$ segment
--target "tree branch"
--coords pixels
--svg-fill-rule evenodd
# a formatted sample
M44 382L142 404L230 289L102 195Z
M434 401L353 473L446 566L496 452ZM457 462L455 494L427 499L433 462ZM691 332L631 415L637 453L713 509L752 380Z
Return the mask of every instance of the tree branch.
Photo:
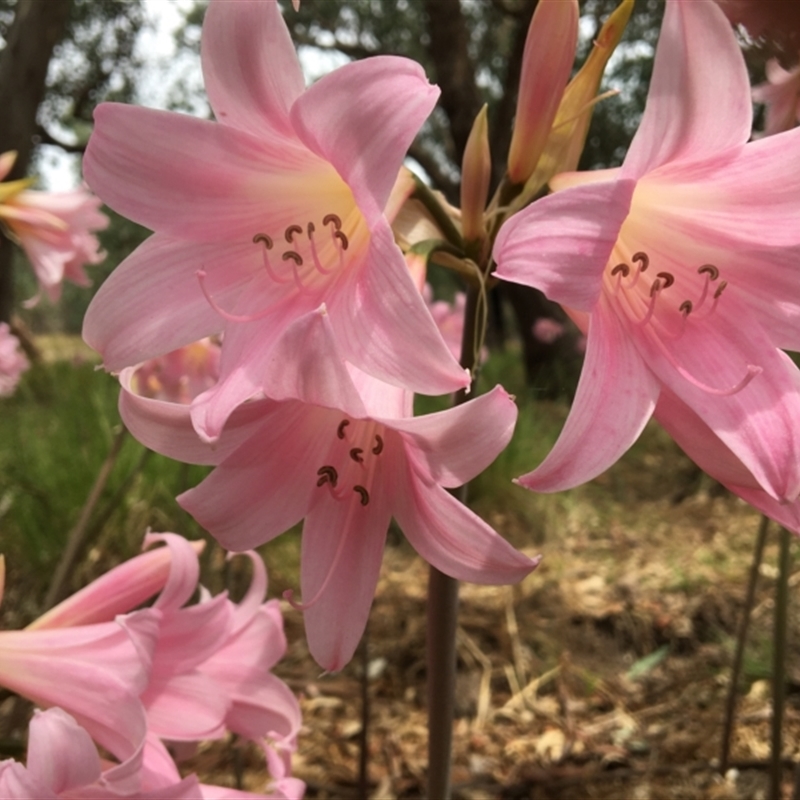
M434 187L438 189L452 202L458 202L458 182L448 175L438 162L433 154L423 146L418 138L412 144L408 151L408 156L418 162L421 167L427 172L433 182Z
M309 46L324 51L337 51L355 60L359 60L377 55L391 54L377 49L372 49L359 45L348 44L336 39L333 44L321 44L314 37L302 32L292 31L292 37L297 45Z

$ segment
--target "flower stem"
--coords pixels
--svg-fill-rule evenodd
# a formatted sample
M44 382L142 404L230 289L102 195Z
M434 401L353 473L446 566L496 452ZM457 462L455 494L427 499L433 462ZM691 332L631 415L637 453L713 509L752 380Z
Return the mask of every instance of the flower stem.
M780 537L779 562L779 572L776 588L774 626L773 663L773 698L771 744L770 788L769 793L770 800L781 800L782 769L782 729L785 698L786 670L788 599L788 584L790 569L790 549L791 533L781 528Z
M428 786L427 797L439 800L448 800L451 796L451 772L453 727L455 703L456 657L456 642L458 603L458 581L430 567L427 611L428 703ZM473 379L470 391L475 385L474 371L476 354L481 348L476 346L476 335L481 298L481 288L470 284L468 288L461 351L461 366L472 371ZM469 392L462 390L454 396L454 406L466 401ZM462 502L466 502L467 485L452 492Z

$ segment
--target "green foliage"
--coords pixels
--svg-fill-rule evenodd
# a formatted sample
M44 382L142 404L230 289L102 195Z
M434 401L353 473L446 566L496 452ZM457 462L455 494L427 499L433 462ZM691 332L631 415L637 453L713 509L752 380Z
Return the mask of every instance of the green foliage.
M94 364L62 362L36 365L25 375L15 396L0 399L0 527L4 554L18 581L23 580L32 597L42 597L71 529L77 521L91 489L121 427L117 410L118 384L113 378L95 369ZM73 589L85 582L87 569L92 575L138 551L147 526L159 531L175 531L194 538L203 535L195 522L178 507L173 497L198 483L209 470L201 467L187 466L153 454L144 457L145 449L129 436L125 440L89 526L88 561L73 576Z

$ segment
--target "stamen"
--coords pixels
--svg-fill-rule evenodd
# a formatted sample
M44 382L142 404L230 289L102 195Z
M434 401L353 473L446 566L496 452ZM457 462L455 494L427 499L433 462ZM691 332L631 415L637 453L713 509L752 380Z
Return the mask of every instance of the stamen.
M630 269L627 264L623 263L618 263L611 271L611 276L621 273L623 277L627 277L630 273Z
M631 260L634 262L639 262L639 271L642 272L646 271L648 267L650 262L649 257L646 253L642 251L638 251L633 255Z
M317 482L317 486L320 487L329 481L335 489L338 481L338 474L336 469L332 465L327 465L320 468L316 473L321 476Z
M269 276L273 281L280 284L289 282L289 278L282 278L274 272L271 266L267 252L273 248L273 240L267 234L259 233L253 237L253 243L263 242L265 246L263 253L263 265Z
M383 451L384 443L382 437L376 433L375 438L377 443L371 452L376 455L378 455Z
M650 291L650 300L648 308L644 316L641 320L636 320L634 324L640 326L644 326L649 322L653 315L659 292L662 288L662 284L660 279L656 279L651 286Z
M718 300L724 290L728 284L728 281L723 280L718 287L714 293L713 298L715 301Z
M706 274L710 276L710 280L713 281L717 280L719 277L719 271L717 267L711 264L705 264L697 269L699 274Z
M662 278L664 282L663 286L664 290L674 284L675 280L674 276L668 272L659 272L656 277Z
M269 306L257 314L249 315L235 315L227 312L218 305L209 292L205 284L207 274L203 269L197 270L195 274L198 280L202 292L212 309L224 319L231 322L244 323L255 321L264 318L273 312L273 306Z
M342 226L342 222L340 217L333 213L328 213L323 219L323 225L327 226L328 224L332 222L336 231L340 230Z
M345 438L344 428L350 424L349 420L346 419L341 421L337 429L337 436L340 440Z
M689 300L685 300L679 307L679 311L683 313L684 319L692 312L693 306L692 302Z
M315 229L313 222L309 222L307 228L309 241L311 247L312 257L316 269L323 275L330 275L334 270L323 267L318 254L313 236Z
M360 502L362 506L368 505L370 499L369 494L366 488L359 485L353 487L354 491L358 493L361 497Z
M349 451L349 455L351 459L358 463L363 463L364 461L362 456L363 450L362 448L353 448Z
M733 386L720 389L707 385L690 374L685 368L678 364L675 358L668 348L662 346L661 350L670 364L679 374L693 385L707 393L716 396L731 396L741 391L758 375L764 370L761 367L748 364L746 374L738 383Z
M282 254L282 259L285 261L292 259L299 267L304 263L302 258L297 252L289 250Z
M294 224L287 227L285 231L285 238L288 243L293 243L293 236L295 233L302 234L302 227L296 224Z
M336 230L333 236L341 242L342 250L347 250L349 246L349 241L346 235L340 230Z
M285 261L293 260L292 269L293 276L297 289L304 294L309 294L308 289L303 284L299 274L298 267L304 263L302 258L296 251L287 251L282 254L282 259Z

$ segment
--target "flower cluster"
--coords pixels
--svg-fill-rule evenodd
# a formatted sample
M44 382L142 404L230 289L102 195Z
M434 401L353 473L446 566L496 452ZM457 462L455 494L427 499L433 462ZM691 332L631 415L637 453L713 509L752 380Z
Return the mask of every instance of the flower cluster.
M263 602L268 582L262 560L250 552L254 576L245 598L237 605L223 594L212 597L202 592L199 604L184 605L197 588L201 542L191 543L174 534L147 534L145 547L161 541L167 546L151 550L115 568L20 631L0 631L0 684L48 710L32 719L27 768L11 760L0 762L0 796L23 800L50 797L152 797L201 798L218 796L216 787L204 787L193 777L182 779L164 742L189 742L217 738L230 731L261 744L273 778L270 797L292 800L303 795L303 783L289 776L288 763L300 725L299 705L288 687L269 671L285 653L286 643L278 601ZM101 761L92 739L115 758L116 762ZM152 607L132 611L155 593L159 593ZM240 793L234 796L257 798L266 796Z
M0 183L0 229L21 246L32 265L42 291L54 302L59 299L63 280L67 280L84 287L90 283L82 267L100 263L105 256L94 233L108 226L108 218L99 211L100 200L84 188L58 193L28 190L29 180L20 180ZM16 158L16 152L0 154L0 182L9 174ZM39 301L37 295L29 304Z
M276 0L211 1L204 21L201 56L206 87L216 122L116 104L101 104L83 166L88 183L113 208L156 232L105 281L87 313L83 334L112 371L123 371L122 413L127 426L149 447L185 461L217 465L210 478L178 499L226 548L241 550L263 543L304 519L301 578L302 603L311 653L324 668L337 671L351 658L367 621L390 519L393 515L417 550L439 569L454 577L488 583L516 582L536 566L444 490L468 481L494 459L512 435L517 409L501 388L454 410L426 418L412 417L413 392L440 394L468 386L470 379L440 334L389 226L412 185L401 167L405 152L439 96L417 63L399 57L379 57L345 65L308 88ZM215 333L222 335L218 381L184 405L144 394L133 370L140 363Z

